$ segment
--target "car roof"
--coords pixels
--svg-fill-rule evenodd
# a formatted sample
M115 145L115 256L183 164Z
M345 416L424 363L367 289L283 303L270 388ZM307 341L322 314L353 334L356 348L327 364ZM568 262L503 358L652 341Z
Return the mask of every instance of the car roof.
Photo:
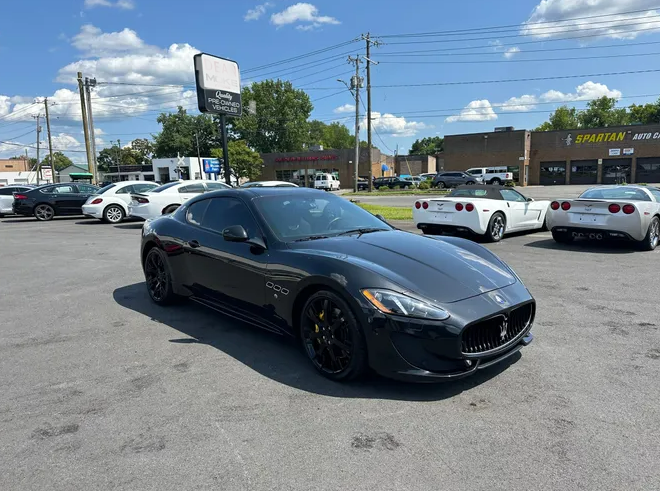
M477 184L473 185L462 185L458 186L453 190L477 190L481 189L486 191L486 196L474 196L476 197L490 199L503 200L503 198L499 191L506 188L501 186L489 185L482 185ZM453 194L450 191L449 195Z

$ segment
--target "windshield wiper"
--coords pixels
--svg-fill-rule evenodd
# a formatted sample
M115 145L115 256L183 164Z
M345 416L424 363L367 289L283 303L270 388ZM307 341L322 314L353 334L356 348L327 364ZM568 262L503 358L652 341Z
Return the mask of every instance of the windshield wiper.
M309 241L313 240L317 240L329 238L328 236L320 235L313 235L311 236L305 237L298 239L294 240L294 242Z
M357 233L359 238L362 234L384 231L388 230L386 229L380 228L376 228L372 227L373 228L360 228L344 231L336 235L338 236L355 234Z

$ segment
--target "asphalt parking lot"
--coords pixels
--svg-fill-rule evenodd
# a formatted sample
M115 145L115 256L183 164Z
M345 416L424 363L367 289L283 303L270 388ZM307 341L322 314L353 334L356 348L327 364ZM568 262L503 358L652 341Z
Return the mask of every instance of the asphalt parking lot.
M660 486L660 283L658 279L660 251L641 253L625 246L584 245L556 246L549 233L517 234L489 247L510 264L535 296L539 305L534 342L511 361L462 381L437 385L406 385L374 377L353 385L336 384L319 377L295 345L192 304L160 309L149 301L143 282L138 253L141 224L106 225L96 220L74 217L41 224L30 218L0 219L0 490L170 490L215 489L238 490L481 490L657 490Z

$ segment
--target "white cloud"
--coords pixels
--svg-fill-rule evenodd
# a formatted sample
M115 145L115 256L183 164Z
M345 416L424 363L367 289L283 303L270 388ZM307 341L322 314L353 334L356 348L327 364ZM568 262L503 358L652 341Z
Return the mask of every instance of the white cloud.
M89 24L82 26L80 32L72 38L71 43L74 47L83 52L86 57L98 57L111 56L126 53L139 53L143 54L160 52L161 50L156 47L147 45L133 30L126 28L121 31L105 33L99 28Z
M461 111L459 115L450 116L444 120L448 123L470 121L488 121L497 119L497 116L488 100L484 99L485 100L478 100L472 101Z
M408 121L403 117L398 117L388 113L382 114L381 113L372 111L372 128L382 135L389 135L393 137L408 137L413 136L419 131L430 127L421 122ZM366 128L366 118L362 122L362 127Z
M8 114L10 112L11 106L11 98L8 96L4 96L0 95L0 116L4 116Z
M338 114L345 113L351 113L355 111L355 105L351 104L345 104L341 106L336 108L335 108L333 112Z
M131 0L118 0L115 2L108 0L85 0L83 5L87 8L102 7L109 7L123 9L127 10L131 10L135 8L135 3Z
M504 53L504 57L507 59L508 59L512 58L515 54L520 52L520 48L516 47L510 47L512 48L508 48Z
M544 102L562 102L572 100L593 100L604 96L611 97L618 99L622 96L622 92L615 89L610 89L604 84L589 81L576 87L576 93L565 93L555 90L551 90L544 93L538 98Z
M264 4L258 5L253 9L249 9L244 17L245 22L250 21L257 20L262 17L265 13L267 9L273 6L273 4L269 2L265 2Z
M607 37L617 39L632 39L641 34L660 30L660 15L657 10L633 13L634 11L656 8L658 3L654 0L627 0L623 3L619 0L541 0L532 12L531 16L522 26L521 34L530 35L539 38L551 38L573 33L578 33L584 29L590 36L599 37ZM607 15L609 16L571 21L569 19L599 16ZM633 12L629 14L611 15L622 11ZM553 23L559 21L565 22Z
M296 27L301 30L310 30L325 24L341 24L338 20L332 17L320 15L317 7L309 3L298 3L288 7L281 12L272 14L270 19L271 23L278 27L291 24L302 23Z
M503 110L511 112L516 111L521 112L525 112L534 109L538 101L537 97L533 95L523 95L519 97L512 97L500 106Z

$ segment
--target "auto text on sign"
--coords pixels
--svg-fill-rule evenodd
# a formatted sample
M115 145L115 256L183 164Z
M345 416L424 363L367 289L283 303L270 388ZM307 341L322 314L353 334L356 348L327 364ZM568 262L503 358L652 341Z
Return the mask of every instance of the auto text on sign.
M650 133L638 133L633 136L632 140L645 140L660 139L660 132Z

